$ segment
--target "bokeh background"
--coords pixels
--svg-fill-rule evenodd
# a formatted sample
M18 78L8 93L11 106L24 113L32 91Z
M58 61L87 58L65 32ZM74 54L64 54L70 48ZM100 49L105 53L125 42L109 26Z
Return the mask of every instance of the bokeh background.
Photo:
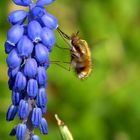
M49 98L48 107L48 111L45 117L47 118L49 126L49 135L46 136L40 135L38 129L34 131L39 134L42 140L61 140L56 122L53 114L58 113L68 126L72 133L75 140L140 140L140 1L138 0L65 0L57 0L55 3L46 7L48 11L57 17L61 29L70 35L70 34L79 30L80 32L80 36L88 42L91 48L93 63L93 68L92 73L88 79L82 81L77 78L73 71L67 71L64 69L53 64L50 67L47 72L49 83L47 90L48 100ZM11 92L8 88L7 66L5 60L7 56L4 52L4 42L6 39L6 33L10 27L10 25L7 21L7 17L10 12L16 9L23 9L23 7L18 7L13 4L11 0L2 0L0 3L0 140L14 140L15 138L8 135L10 131L19 121L18 117L12 122L6 122L5 116L8 108L11 103ZM55 47L51 55L51 60L69 61L69 52L56 48ZM56 31L57 43L63 47L67 47L65 43L58 33Z

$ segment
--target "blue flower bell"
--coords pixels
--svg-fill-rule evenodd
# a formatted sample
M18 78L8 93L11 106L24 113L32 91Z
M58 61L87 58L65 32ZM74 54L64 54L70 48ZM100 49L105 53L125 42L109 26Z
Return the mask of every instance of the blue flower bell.
M7 121L11 121L14 120L16 114L18 110L16 106L15 105L11 105L8 110L7 112L6 119Z
M27 88L27 92L28 96L32 99L36 97L38 93L38 85L37 80L33 79L31 79L28 81Z
M51 52L53 47L55 44L55 37L54 32L50 29L46 27L45 26L42 30L41 39L43 44L48 48L49 52Z
M22 62L22 58L20 57L19 56L16 49L13 49L9 54L6 60L9 67L9 68L13 69L19 66L20 66L21 62Z
M39 136L35 135L33 135L31 139L32 140L40 140Z
M32 0L13 0L13 1L16 5L25 6L31 6L29 5L33 4Z
M25 119L28 115L29 111L29 107L28 102L22 99L23 100L20 100L18 112L18 114L20 118L21 119Z
M42 88L39 89L39 92L37 96L37 105L38 107L42 107L46 106L48 100L47 97L46 93L46 89L42 87Z
M9 22L13 25L17 24L21 24L25 21L27 16L27 12L24 10L17 10L11 13L10 14L8 18Z
M19 56L26 57L26 58L30 56L33 50L34 45L33 44L30 39L26 36L22 36L22 37L18 43L17 46L18 51L19 55Z
M49 53L48 49L42 44L40 43L36 45L35 48L35 57L37 61L41 64L42 64L49 61Z
M37 71L37 75L36 78L38 82L39 86L45 86L43 87L47 86L47 78L46 71L44 67L38 67Z
M43 6L48 5L54 2L56 0L38 0L36 4L38 5L36 6Z
M34 78L36 76L37 72L37 64L36 60L32 58L28 58L25 64L24 70L24 74L30 78Z
M17 140L25 140L26 129L26 125L24 124L19 124L16 129L16 136Z
M33 111L32 115L32 119L30 120L32 120L32 124L34 127L38 127L40 124L42 116L42 113L40 108L34 108Z
M29 37L32 41L37 43L38 42L41 40L41 36L42 28L38 21L34 20L32 21L28 24L28 35Z
M12 45L14 45L12 46L16 45L17 42L18 44L18 42L23 35L24 31L24 29L21 25L15 24L17 25L12 26L10 30L8 31L7 36L7 42Z
M22 98L22 93L17 92L13 90L12 93L12 101L13 105L19 105L19 103Z
M41 20L44 26L48 28L53 30L54 28L55 30L58 26L58 22L56 18L52 15L48 13L47 13L41 17Z
M17 91L21 91L25 89L27 81L26 78L22 72L18 72L16 76L15 82L14 86Z
M48 125L46 120L44 119L46 118L42 118L41 121L39 128L40 128L40 132L43 134L48 134Z

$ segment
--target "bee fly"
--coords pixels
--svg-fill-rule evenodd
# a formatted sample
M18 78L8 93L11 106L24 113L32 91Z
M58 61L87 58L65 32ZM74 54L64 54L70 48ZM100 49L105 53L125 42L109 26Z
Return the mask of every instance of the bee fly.
M91 53L87 42L79 37L78 34L79 32L76 33L71 35L72 36L69 36L63 32L63 31L58 28L57 29L57 30L60 34L61 35L68 40L69 40L70 50L71 60L70 65L71 63L70 67L71 65L74 69L79 79L84 79L89 76L90 72L91 74L92 66Z

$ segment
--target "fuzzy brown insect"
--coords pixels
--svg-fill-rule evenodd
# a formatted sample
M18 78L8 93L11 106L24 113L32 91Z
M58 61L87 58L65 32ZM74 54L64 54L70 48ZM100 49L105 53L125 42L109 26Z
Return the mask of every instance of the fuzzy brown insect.
M91 54L88 44L85 40L81 39L78 35L78 31L76 34L71 34L73 35L69 36L63 32L58 28L57 27L58 32L63 35L63 37L69 40L70 42L70 49L71 61L71 65L74 69L79 79L84 79L90 75L92 69L92 65Z

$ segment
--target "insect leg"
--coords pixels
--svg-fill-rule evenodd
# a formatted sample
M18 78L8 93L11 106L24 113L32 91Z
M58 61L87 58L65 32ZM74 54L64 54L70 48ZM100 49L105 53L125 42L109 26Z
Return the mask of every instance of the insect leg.
M70 51L70 48L65 48L61 47L57 44L54 45L57 47L57 48L66 50Z
M65 33L59 28L57 28L57 31L62 35L64 35L62 36L69 40L71 39L70 36L69 36Z
M67 42L68 39L70 41L71 40L70 36L69 36L62 31L58 28L57 29L57 30L60 35L66 44L71 48L71 45ZM67 40L66 40L66 39L67 39Z
M70 62L66 62L56 61L51 61L51 64L54 64L68 71L72 70L71 69L71 63ZM67 68L60 64L58 63L65 63L69 64L69 68Z

